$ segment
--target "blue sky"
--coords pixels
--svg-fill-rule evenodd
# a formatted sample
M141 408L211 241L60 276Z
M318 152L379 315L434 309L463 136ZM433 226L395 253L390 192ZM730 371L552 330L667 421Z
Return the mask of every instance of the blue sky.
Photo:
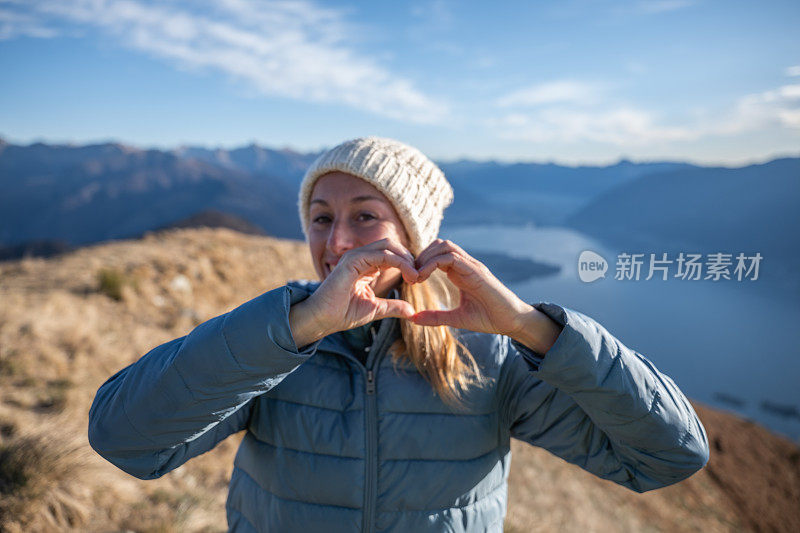
M696 0L501 2L501 6L464 1L360 2L209 0L0 0L0 136L14 142L91 142L114 140L139 146L169 148L185 144L230 147L251 143L313 151L357 135L391 136L414 145L440 161L460 158L607 164L624 157L636 160L686 160L709 164L736 165L800 152L800 1L751 2Z

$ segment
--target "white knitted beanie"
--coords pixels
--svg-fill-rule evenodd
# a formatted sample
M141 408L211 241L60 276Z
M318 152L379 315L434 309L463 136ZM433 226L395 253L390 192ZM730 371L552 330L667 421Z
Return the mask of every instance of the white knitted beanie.
M444 174L434 163L417 149L392 139L375 137L366 137L346 141L322 154L308 169L301 184L298 206L304 234L308 237L308 218L310 197L315 183L320 176L333 171L340 171L363 179L383 193L392 204L403 223L410 240L410 251L416 256L437 237L444 210L453 201L453 191Z

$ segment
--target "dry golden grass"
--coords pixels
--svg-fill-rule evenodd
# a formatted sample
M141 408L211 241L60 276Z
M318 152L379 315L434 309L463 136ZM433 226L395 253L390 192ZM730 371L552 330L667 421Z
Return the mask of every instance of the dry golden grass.
M89 447L87 438L88 410L97 388L113 373L137 359L154 346L189 332L193 327L291 279L315 278L304 243L249 236L226 230L195 229L152 234L139 241L114 242L78 250L70 255L48 260L32 259L0 264L0 531L88 530L93 531L223 531L225 527L224 500L239 436L234 436L209 453L156 481L138 481L99 458Z
M76 435L67 434L62 438L57 438L47 430L53 430L54 425L25 432L0 445L0 493L4 495L0 505L0 514L7 529L11 531L18 529L24 524L30 529L68 528L79 526L85 522L90 513L89 486L74 482L92 469L89 450Z
M711 532L740 531L744 529L726 495L702 472L677 485L642 494L638 494L615 484L600 479L555 457L545 450L514 441L511 448L513 455L506 531L510 533L563 531L598 532L622 531L631 532Z
M89 447L87 439L88 411L95 392L108 377L159 344L187 333L195 326L289 280L315 277L304 243L245 235L226 230L190 229L151 234L141 240L106 243L49 260L32 259L0 264L0 531L223 531L226 526L224 504L235 451L241 435L233 436L213 450L157 480L140 482L102 460ZM550 531L736 531L742 527L728 498L704 471L680 485L641 496L596 478L542 451L515 442L507 530L511 532Z

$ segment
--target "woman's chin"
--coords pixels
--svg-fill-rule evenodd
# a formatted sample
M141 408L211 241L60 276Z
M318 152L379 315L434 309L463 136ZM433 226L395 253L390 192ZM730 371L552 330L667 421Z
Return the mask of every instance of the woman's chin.
M386 297L394 288L399 288L402 279L399 277L393 280L377 279L370 283L370 287L371 287L375 295L382 298Z

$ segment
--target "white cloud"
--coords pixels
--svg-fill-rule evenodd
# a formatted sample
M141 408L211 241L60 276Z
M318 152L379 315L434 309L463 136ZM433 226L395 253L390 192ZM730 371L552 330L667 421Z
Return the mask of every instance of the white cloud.
M48 38L55 37L58 33L55 29L42 23L35 18L27 14L0 8L0 41L7 40L22 36L28 36L40 38Z
M786 76L793 77L800 76L800 65L794 65L796 66L791 66L786 68L785 70L785 74Z
M558 103L589 104L595 102L599 97L601 89L597 84L568 80L557 80L535 85L514 91L497 99L496 104L501 107L513 107L518 106L527 107Z
M123 45L175 62L179 67L219 71L252 85L262 94L318 103L343 104L362 110L409 122L434 123L441 121L448 112L446 105L425 95L411 81L393 73L370 57L359 53L348 45L348 35L354 34L341 11L322 7L305 0L286 0L279 2L233 0L208 1L204 3L150 2L143 0L33 0L24 4L16 4L17 14L39 24L56 23L99 28L120 41ZM17 34L33 34L17 25Z
M522 140L536 143L553 142L572 144L594 142L625 147L655 146L660 143L685 142L714 137L726 137L761 132L773 129L800 129L800 84L792 84L755 94L743 96L724 112L685 117L678 123L668 123L658 114L632 106L599 102L595 105L582 107L558 102L529 109L524 105L488 122L498 137L510 140ZM515 103L524 104L523 99Z
M764 92L745 96L739 100L729 120L723 122L716 131L721 134L732 134L773 127L800 128L800 83L791 85L786 85Z
M605 110L581 111L555 106L530 115L511 113L491 122L502 138L522 140L539 143L544 142L577 143L589 141L624 146L636 146L665 141L688 140L695 138L697 134L685 128L661 126L657 124L654 116L649 112L630 107L621 107Z

